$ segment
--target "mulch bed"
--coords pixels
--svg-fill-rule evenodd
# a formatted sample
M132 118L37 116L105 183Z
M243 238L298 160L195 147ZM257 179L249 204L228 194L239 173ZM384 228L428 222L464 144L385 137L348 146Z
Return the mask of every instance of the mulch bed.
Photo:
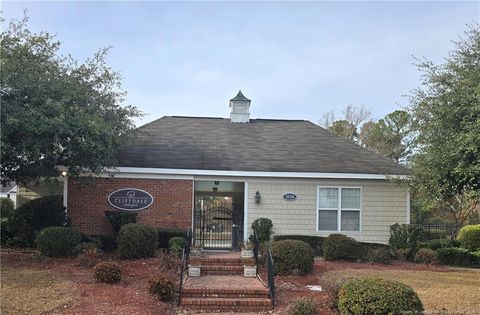
M164 303L157 300L147 293L147 284L150 277L160 274L169 276L174 283L178 282L178 275L176 271L168 270L162 266L160 258L155 258L132 260L117 260L114 255L106 256L106 260L113 260L120 264L123 273L121 283L112 285L96 283L92 277L92 268L81 267L74 258L39 259L38 255L33 250L2 249L0 253L3 265L16 268L32 268L47 269L54 272L71 281L74 288L78 294L73 302L51 312L51 314L167 314L175 314L179 312L172 303ZM334 261L327 261L317 258L314 265L314 271L308 275L302 276L295 275L275 277L277 292L277 305L275 314L287 314L288 305L294 300L303 297L312 297L317 303L319 313L329 315L338 313L329 309L329 298L325 292L308 290L307 285L321 285L321 275L328 271L348 269L408 270L417 271L422 270L429 271L448 272L452 270L441 266L432 266L410 263L404 263L396 262L388 265ZM261 275L265 278L264 270Z
M39 259L33 250L1 249L1 255L2 265L17 268L47 269L58 274L71 281L74 288L77 293L76 299L71 303L53 311L49 314L160 314L175 314L173 303L164 303L157 300L147 293L148 280L155 275L161 274L172 277L172 281L178 282L175 272L168 271L161 267L161 260L157 258L130 260L117 260L112 256L106 256L107 260L115 260L122 268L122 281L117 284L108 284L96 283L92 277L93 269L79 266L76 260L71 258Z

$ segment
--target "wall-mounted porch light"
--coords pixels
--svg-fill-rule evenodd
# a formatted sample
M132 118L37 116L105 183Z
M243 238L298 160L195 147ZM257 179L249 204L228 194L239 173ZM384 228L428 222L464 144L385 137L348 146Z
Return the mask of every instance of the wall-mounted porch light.
M67 175L67 171L62 171L61 174L61 176L66 177Z
M256 191L255 196L255 201L257 204L260 203L261 199L261 195L259 191Z

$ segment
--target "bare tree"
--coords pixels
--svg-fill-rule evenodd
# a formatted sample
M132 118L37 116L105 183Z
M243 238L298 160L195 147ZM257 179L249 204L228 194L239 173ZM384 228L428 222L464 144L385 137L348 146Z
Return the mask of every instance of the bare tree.
M320 121L320 125L329 131L339 136L353 141L357 143L359 142L357 129L358 130L359 126L371 116L371 111L362 106L359 107L351 105L349 105L344 108L342 118L338 120L335 119L334 111L330 111L324 114Z

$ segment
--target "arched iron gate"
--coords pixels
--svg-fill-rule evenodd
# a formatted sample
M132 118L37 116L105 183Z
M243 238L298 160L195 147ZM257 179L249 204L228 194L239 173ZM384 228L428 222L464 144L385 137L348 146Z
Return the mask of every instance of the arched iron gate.
M237 228L238 224L235 219L233 209L221 206L209 208L204 210L200 209L196 209L195 214L195 245L200 246L206 249L230 249L236 247L237 239Z

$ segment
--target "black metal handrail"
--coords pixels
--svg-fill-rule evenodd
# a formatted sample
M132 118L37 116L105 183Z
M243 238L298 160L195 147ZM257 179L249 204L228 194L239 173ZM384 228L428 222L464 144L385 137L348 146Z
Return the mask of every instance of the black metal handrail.
M252 240L254 244L253 251L255 262L255 263L258 267L258 262L259 244L258 235L256 230L257 229L253 228L253 238Z
M180 265L180 273L179 286L178 301L178 305L180 305L181 304L184 275L184 270L185 272L188 268L189 260L189 256L192 244L192 229L190 228L187 233L187 241L185 246L183 247L182 252L182 257Z
M270 246L268 246L267 253L266 261L267 269L267 276L269 293L272 303L272 307L274 310L275 306L275 288L274 275L275 275L273 258L272 257L271 253Z

